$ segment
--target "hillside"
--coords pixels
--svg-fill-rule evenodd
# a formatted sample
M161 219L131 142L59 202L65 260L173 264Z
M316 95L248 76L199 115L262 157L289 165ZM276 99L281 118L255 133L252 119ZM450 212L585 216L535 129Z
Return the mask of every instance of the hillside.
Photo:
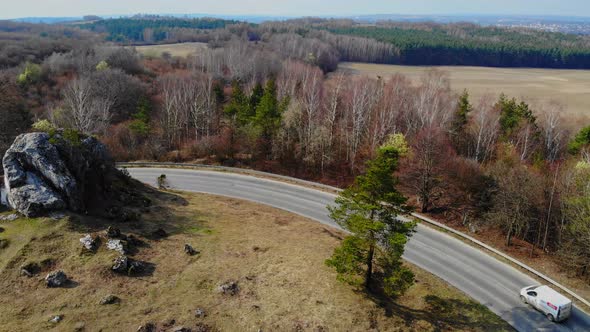
M107 225L103 221L75 215L59 221L48 219L22 219L1 223L0 238L9 244L0 251L0 306L5 309L0 312L0 325L8 330L86 330L90 331L135 330L150 323L163 330L181 325L194 331L271 330L322 331L350 329L359 331L452 330L467 331L490 330L511 330L508 326L485 308L430 274L412 266L418 281L407 294L395 302L369 297L336 280L335 273L323 263L343 236L338 232L289 213L243 201L200 194L159 194L153 198L154 205L142 217L142 222L114 224L125 234L134 235L138 244L130 250L129 256L147 266L141 274L132 276L116 274L108 270L116 254L102 246L95 253L84 251L79 240L85 233L102 234ZM48 270L62 269L73 281L65 288L46 288L42 279ZM19 275L20 266L37 262L40 272L30 278ZM218 285L235 280L239 289L235 295L219 293ZM111 294L120 299L116 304L100 305L100 300ZM182 251L185 242L201 252L191 257ZM48 320L60 314L63 320L55 324ZM196 309L204 310L204 316L198 317ZM160 228L165 230L166 235L155 232Z

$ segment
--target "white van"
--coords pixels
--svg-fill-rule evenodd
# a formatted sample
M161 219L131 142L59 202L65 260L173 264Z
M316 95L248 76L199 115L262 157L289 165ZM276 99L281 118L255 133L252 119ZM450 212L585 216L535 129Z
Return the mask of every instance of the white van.
M547 286L528 286L520 290L520 297L521 301L530 305L536 309L544 313L550 321L560 322L566 320L571 315L572 309L572 302L567 298Z

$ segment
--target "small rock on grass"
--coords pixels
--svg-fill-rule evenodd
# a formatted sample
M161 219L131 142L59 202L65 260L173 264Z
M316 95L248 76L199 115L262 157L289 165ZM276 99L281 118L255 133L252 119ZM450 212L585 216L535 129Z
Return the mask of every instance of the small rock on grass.
M97 238L89 234L86 234L85 236L80 239L80 241L86 250L93 251L97 249L97 243L98 245Z
M184 248L184 252L189 255L192 256L193 256L200 253L199 251L194 249L191 245L187 244L185 244Z
M68 280L67 276L63 271L59 270L58 271L54 271L48 274L45 279L47 287L53 288L57 287L61 287L65 285Z
M107 305L114 304L120 302L120 298L114 295L107 295L100 300L99 304L102 305Z
M56 315L52 317L49 321L52 323L58 323L63 319L63 315Z
M118 239L109 239L106 245L107 249L116 251L122 254L125 254L127 250L127 244L125 241Z
M127 256L123 255L118 257L113 261L113 264L111 268L112 270L118 273L127 273L129 268L129 260Z
M197 308L195 311L195 317L200 318L202 318L206 317L206 313L204 309L202 308Z
M133 260L124 255L121 255L114 260L111 269L115 272L122 274L133 275L139 273L144 270L145 266L143 262Z
M222 284L218 287L218 291L223 294L233 296L238 294L240 289L239 288L238 283L235 281L229 281L223 284Z

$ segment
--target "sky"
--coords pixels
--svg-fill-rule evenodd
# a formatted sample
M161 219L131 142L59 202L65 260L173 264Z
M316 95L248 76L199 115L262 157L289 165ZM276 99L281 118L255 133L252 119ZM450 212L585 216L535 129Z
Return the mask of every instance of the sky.
M590 16L590 0L0 0L0 18L39 17L61 17L91 15L127 15L140 13L147 14L178 14L251 15L294 16L349 16L371 14L457 15L462 14L525 15Z

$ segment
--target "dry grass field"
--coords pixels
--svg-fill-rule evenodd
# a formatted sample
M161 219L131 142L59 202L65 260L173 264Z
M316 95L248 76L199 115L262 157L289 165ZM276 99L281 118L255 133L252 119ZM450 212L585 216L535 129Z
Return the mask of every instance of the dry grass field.
M590 123L590 70L570 70L536 69L473 67L443 67L436 68L449 72L453 89L458 92L467 89L475 102L485 94L498 95L502 92L511 97L522 98L533 105L554 100L566 106L565 115L566 121L574 126L579 127ZM417 82L424 71L434 67L385 65L361 63L339 63L339 70L352 73L386 77L395 73L400 73Z
M154 57L160 57L165 52L166 52L173 56L184 57L188 56L197 52L202 49L207 47L207 43L192 42L188 43L165 44L157 45L135 46L136 50L141 54L145 56Z
M106 222L76 215L60 221L42 218L0 223L0 239L9 240L8 245L0 251L0 331L136 331L140 325L152 322L161 331L171 330L172 326L182 326L200 331L492 331L512 330L508 325L484 307L432 275L413 266L417 282L406 295L395 301L370 296L336 280L334 271L323 263L344 235L322 225L284 211L239 200L200 194L182 194L158 196L149 212L144 213L141 222L115 224L126 234L133 234L145 242L133 252L132 258L153 264L153 272L140 276L117 275L110 271L110 265L115 254L105 249L104 244L94 253L83 252L79 240L84 233L104 231ZM66 288L47 288L42 281L46 273L54 269L63 269L74 281ZM39 262L43 270L31 278L19 275L20 265L33 262ZM229 280L237 281L240 291L234 296L218 293L217 286ZM98 301L110 293L122 299L117 304L100 305ZM198 256L189 256L182 251L186 242L202 252ZM156 228L166 229L168 237L153 240L149 235ZM57 324L49 321L54 315L63 315L63 320ZM205 309L206 317L195 317L196 308Z

